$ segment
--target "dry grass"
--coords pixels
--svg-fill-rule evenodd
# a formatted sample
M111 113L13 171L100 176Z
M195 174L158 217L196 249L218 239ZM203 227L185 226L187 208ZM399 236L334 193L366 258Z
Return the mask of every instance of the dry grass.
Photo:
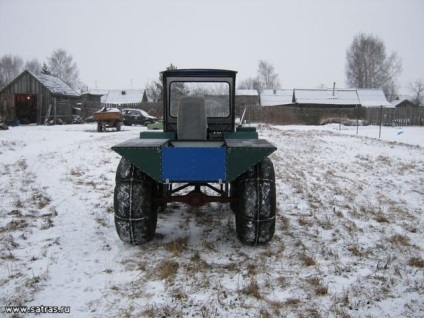
M378 222L379 223L390 223L390 222L387 216L382 213L379 213L375 215L374 220Z
M169 281L174 279L178 271L179 265L179 263L175 261L171 260L163 260L159 265L158 272L157 270L160 279Z
M290 298L288 299L283 303L287 306L295 306L301 303L301 300L298 298Z
M187 250L189 239L189 237L185 236L187 237L182 237L174 239L174 240L169 243L165 244L165 246L166 250L172 253L175 257L181 256L181 253Z
M53 220L49 217L45 218L43 223L40 228L42 230L46 230L54 226L54 224Z
M250 281L248 286L242 290L242 293L256 298L256 299L260 300L263 298L260 292L259 284L255 278L252 278Z
M364 257L365 255L364 253L360 251L360 249L356 246L349 246L348 249L352 254L353 255L357 257Z
M424 268L424 259L419 257L413 257L409 259L408 265L411 266L420 268Z
M304 253L303 253L299 255L300 260L302 261L303 265L308 266L315 266L316 264L316 262L314 258Z
M35 191L32 196L31 199L34 204L38 209L42 209L49 205L51 202L51 198L44 193L39 191Z
M394 234L387 240L393 244L400 246L411 246L410 239L408 236L399 234Z
M328 286L323 283L322 280L317 277L314 277L307 280L307 281L310 285L314 287L315 293L318 296L324 296L328 294Z

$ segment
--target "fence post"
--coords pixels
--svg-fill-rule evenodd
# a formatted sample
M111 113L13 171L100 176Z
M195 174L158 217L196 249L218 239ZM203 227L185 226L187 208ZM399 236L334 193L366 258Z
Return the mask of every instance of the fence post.
M357 104L355 111L356 109L356 115L357 129L356 133L358 136L359 132L359 107Z
M54 124L57 124L57 100L55 96L54 101Z
M381 106L380 109L380 119L379 134L379 138L381 138L381 130L382 126L383 114L383 106Z

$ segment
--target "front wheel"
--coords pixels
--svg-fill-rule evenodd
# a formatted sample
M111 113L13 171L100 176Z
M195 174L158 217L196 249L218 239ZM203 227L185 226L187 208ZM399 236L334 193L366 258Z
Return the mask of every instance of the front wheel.
M276 199L275 176L274 168L271 160L266 158L248 170L237 179L234 184L238 198L237 204L235 205L236 215L236 229L239 240L243 243L249 245L254 245L265 244L271 240L275 232L276 212Z
M154 239L157 221L157 210L154 205L153 200L153 194L155 190L156 184L152 179L141 171L126 159L122 158L118 166L116 176L116 184L114 194L115 225L117 233L122 241L135 245L141 244Z

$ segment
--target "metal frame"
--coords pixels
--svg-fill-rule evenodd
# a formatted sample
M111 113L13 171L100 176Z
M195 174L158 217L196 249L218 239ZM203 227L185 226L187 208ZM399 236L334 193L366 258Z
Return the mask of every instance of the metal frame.
M178 187L174 189L172 188L173 184L171 183L167 184L168 188L164 187L163 192L161 197L157 197L153 199L159 202L178 202L185 203L193 207L199 207L212 202L224 203L228 203L237 201L237 198L229 196L229 183L221 183L219 188L213 186L209 183L188 183ZM201 191L201 187L205 187L211 189L219 195L214 196L208 195ZM174 195L183 190L190 187L194 187L194 189L188 193L184 195Z

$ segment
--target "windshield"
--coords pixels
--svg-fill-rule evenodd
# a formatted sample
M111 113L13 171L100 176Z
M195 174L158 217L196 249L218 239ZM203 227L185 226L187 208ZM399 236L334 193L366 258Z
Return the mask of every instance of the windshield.
M170 85L170 94L169 98L170 104L170 113L172 117L177 117L179 101L180 97L185 96L194 96L203 97L205 101L206 115L209 117L228 117L230 114L230 86L228 82L205 82L183 81L173 81Z

